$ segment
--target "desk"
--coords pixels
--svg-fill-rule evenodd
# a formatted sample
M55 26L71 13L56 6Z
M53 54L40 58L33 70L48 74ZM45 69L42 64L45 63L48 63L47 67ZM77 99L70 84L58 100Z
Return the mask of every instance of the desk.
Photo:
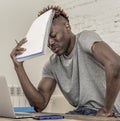
M63 114L55 113L36 113L33 115L64 115L65 119L50 120L43 120L46 121L79 121L77 120L82 121L120 121L120 118L110 118L100 117L90 116L76 115ZM4 118L0 118L0 121L38 121L36 120L35 120L31 118L17 119Z
M32 118L22 119L7 119L3 118L1 119L0 120L1 121L36 121L38 120L30 119ZM78 120L73 120L75 119L71 120L73 119L64 119L60 120L62 119L59 119L55 120L43 120L46 121L78 121ZM79 121L83 121L84 120L80 120Z
M120 118L112 118L114 117L110 118L100 117L91 116L77 115L64 114L60 113L47 113L49 112L45 113L47 112L43 112L41 113L34 113L33 116L42 115L62 115L66 118L62 119L52 120L43 120L46 121L79 121L77 120L82 121L120 121ZM15 119L10 118L6 118L0 117L0 121L37 121L37 120L30 118Z

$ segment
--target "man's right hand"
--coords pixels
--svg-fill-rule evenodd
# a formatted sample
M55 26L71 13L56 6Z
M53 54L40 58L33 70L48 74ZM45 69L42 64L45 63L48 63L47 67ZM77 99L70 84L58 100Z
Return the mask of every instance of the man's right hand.
M11 58L15 66L16 67L21 66L23 64L23 60L22 62L18 62L16 59L17 54L18 55L21 55L26 49L21 47L23 44L27 42L26 38L24 38L18 43L17 43L16 47L13 49L10 55Z

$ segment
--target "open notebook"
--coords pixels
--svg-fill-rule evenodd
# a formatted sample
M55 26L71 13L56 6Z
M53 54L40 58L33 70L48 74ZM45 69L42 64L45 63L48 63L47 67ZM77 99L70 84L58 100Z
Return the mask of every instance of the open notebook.
M4 76L0 76L0 116L4 117L13 118L19 118L32 117L32 114L34 113L21 112L17 112L19 113L14 112L14 107L13 107L9 92L8 86L6 80Z
M46 49L47 45L47 43L49 36L50 28L52 23L53 15L54 17L54 12L52 9L50 10L39 16L39 17L35 19L30 27L30 28L27 33L26 38L28 40L25 44L24 43L22 47L25 48L26 48L26 50L23 54L19 55L16 57L17 61L22 61L35 57L39 55L45 54Z

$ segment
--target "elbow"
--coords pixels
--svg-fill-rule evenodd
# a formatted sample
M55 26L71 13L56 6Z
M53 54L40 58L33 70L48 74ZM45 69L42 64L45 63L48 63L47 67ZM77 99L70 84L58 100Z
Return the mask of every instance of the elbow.
M45 108L46 107L42 106L30 105L35 108L33 109L37 112L42 112Z
M32 107L34 107L34 110L37 112L41 112L42 111L46 108L47 104L44 102L39 101L35 101L33 102L29 102Z
M34 104L30 104L33 108L34 106L34 110L37 112L42 112L45 108L47 106L42 105L44 104L40 105L41 104L38 105Z

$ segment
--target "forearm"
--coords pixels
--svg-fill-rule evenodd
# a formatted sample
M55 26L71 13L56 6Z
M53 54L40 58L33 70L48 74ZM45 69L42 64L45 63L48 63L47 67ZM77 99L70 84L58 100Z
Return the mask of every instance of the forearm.
M31 105L36 107L40 109L41 110L43 110L44 109L46 104L45 105L45 100L43 95L39 92L38 91L33 85L30 81L24 69L23 65L22 65L15 67L15 69L19 79L24 92L30 104Z
M118 94L120 89L120 74L119 69L116 69L110 67L110 65L107 69L106 67L106 90L105 105L104 106L107 112L113 111L112 110L112 109Z
M50 98L46 98L42 91L40 90L38 91L33 85L30 81L25 71L23 66L23 62L19 62L16 60L16 56L19 55L21 55L26 49L21 47L23 44L27 42L26 38L25 38L21 40L12 51L10 55L11 58L13 62L14 66L15 69L19 79L24 92L30 104L31 105L35 107L40 110L43 110L47 104L48 103L48 99Z

